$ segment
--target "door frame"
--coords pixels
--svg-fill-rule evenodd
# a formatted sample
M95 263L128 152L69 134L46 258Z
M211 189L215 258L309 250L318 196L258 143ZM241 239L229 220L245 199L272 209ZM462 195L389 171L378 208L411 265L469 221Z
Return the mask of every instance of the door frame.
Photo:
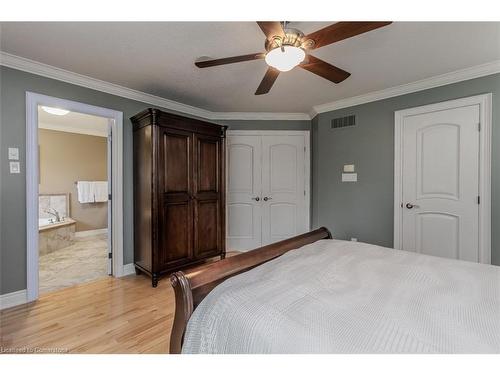
M227 130L226 135L227 137L232 136L296 136L303 136L305 148L304 173L305 180L304 182L306 226L309 231L311 228L310 195L311 175L310 177L311 158L310 130ZM227 149L230 142L226 142L226 193L227 195L228 183L228 170L229 154ZM227 227L228 223L227 216L227 201L226 204L226 234L227 232Z
M394 153L395 157L394 166L394 249L402 249L402 222L403 218L401 205L402 201L403 155L403 129L405 117L468 106L478 105L480 114L479 157L479 194L480 198L479 211L479 263L491 264L491 168L492 104L492 93L479 95L401 110L395 111L395 146Z
M112 166L111 177L112 187L111 191L112 197L112 217L111 238L113 257L113 276L118 277L123 276L123 112L114 110L26 91L26 198L27 252L27 298L28 302L36 300L39 294L39 281L38 277L39 267L38 238L38 224L39 166L38 143L38 106L42 105L62 108L76 112L109 118L112 130Z

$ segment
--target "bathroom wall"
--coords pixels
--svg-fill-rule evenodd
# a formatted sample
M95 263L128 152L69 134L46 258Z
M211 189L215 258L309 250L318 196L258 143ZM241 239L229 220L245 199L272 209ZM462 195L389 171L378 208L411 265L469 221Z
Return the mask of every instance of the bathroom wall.
M70 215L76 222L76 232L107 228L107 203L90 203L82 204L78 202L75 181L81 180L96 181L107 181L107 139L103 137L72 133L43 129L39 129L40 175L40 181L39 190L40 194L49 194L70 193Z

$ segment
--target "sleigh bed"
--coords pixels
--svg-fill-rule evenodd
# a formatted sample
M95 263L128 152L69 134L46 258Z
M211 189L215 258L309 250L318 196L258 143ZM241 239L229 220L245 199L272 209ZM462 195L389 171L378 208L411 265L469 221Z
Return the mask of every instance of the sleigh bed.
M177 272L171 276L171 280L175 293L176 308L170 344L170 353L462 353L500 353L500 267L435 257L360 243L332 239L330 232L325 227L298 236L225 259L189 273Z

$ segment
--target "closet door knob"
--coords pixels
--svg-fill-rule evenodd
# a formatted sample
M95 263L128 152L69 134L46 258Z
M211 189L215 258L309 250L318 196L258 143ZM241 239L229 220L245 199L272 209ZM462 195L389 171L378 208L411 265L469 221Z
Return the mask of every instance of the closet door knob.
M267 202L267 201L273 199L270 197L264 197L263 200Z
M260 197L253 197L252 200L254 200L258 202L259 200L260 202Z

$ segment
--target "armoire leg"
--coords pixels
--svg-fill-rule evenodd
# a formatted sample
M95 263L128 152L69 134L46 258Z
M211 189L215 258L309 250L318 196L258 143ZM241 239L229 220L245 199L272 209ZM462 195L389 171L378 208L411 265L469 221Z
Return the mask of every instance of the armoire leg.
M152 277L152 287L155 288L156 288L158 284L158 280L159 278L157 274L153 274Z
M226 252L222 253L220 257L222 261L224 258L225 260L226 254L225 253Z
M135 267L135 273L136 275L140 275L142 272L139 268Z

